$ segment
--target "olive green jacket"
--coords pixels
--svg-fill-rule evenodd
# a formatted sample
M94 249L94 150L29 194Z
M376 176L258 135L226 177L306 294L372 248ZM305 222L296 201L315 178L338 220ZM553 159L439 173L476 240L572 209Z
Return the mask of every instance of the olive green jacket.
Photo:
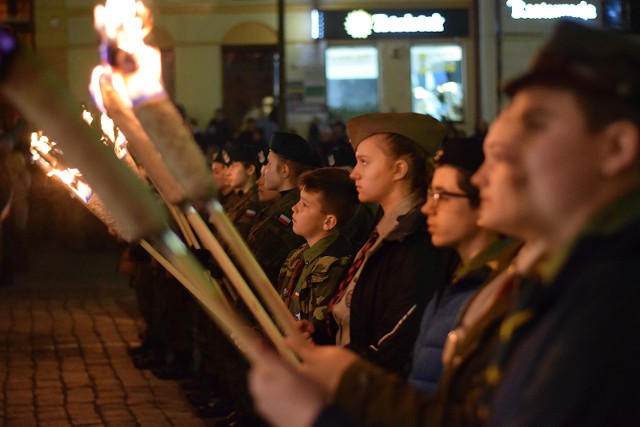
M314 257L305 256L305 252L313 249L306 243L290 253L280 270L278 285L278 290L284 301L290 301L289 308L292 313L298 320L303 319L311 321L315 328L313 339L316 344L329 344L331 340L328 330L327 313L329 302L334 295L350 264L354 253L354 249L349 239L341 234L338 234L337 238L324 250ZM295 284L290 283L295 270L302 261L306 264Z

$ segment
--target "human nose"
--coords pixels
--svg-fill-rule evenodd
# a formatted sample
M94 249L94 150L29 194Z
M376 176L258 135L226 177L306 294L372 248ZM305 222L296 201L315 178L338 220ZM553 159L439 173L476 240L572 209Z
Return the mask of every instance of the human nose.
M488 162L484 161L483 162L477 171L472 175L471 179L471 183L477 187L480 188L485 181L486 173L487 163Z
M431 194L428 194L425 202L421 208L421 213L426 216L431 215L432 215L436 212L437 208L437 202Z
M356 165L353 169L349 175L350 179L354 181L359 177L359 167L357 163Z

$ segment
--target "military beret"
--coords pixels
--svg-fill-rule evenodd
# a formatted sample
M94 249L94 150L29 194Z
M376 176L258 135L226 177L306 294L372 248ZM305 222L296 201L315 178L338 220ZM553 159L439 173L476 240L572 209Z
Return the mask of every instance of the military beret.
M329 152L327 156L327 164L332 167L338 167L347 166L354 167L357 163L354 151L351 146L347 145L339 145L332 148Z
M320 157L310 143L299 135L285 132L276 131L272 136L270 142L269 147L271 151L287 159L309 166L319 167L321 162Z
M571 21L561 21L548 41L537 54L529 71L507 83L504 87L505 93L512 96L520 90L529 86L539 84L562 87L586 94L617 97L640 108L640 43L627 36L609 31L591 28Z
M442 144L440 149L434 158L434 162L436 166L447 165L453 166L473 173L478 170L484 160L483 147L483 137L469 137L467 138L459 138L445 139Z
M260 146L252 144L240 144L236 143L234 144L230 144L225 147L224 152L225 159L229 163L240 161L244 161L254 163L257 161L258 154L261 150Z
M347 122L348 135L354 151L363 140L375 134L386 133L397 134L403 136L416 143L429 156L433 156L443 140L445 133L445 128L440 122L431 116L415 113L371 113L353 118Z

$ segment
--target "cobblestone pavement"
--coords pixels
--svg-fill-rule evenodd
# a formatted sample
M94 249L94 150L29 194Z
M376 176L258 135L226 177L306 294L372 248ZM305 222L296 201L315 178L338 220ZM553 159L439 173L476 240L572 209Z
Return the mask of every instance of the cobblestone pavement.
M134 294L124 277L115 272L118 254L114 252L64 253L51 252L31 258L31 270L18 275L11 286L0 287L0 425L9 426L206 426L205 422L196 417L193 409L186 400L178 382L157 380L150 372L135 369L127 353L127 346L138 342L138 333L143 327L138 315Z

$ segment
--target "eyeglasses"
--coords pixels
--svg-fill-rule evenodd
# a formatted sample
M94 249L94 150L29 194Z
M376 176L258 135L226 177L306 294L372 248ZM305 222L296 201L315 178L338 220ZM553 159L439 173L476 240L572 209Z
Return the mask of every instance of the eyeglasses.
M460 193L454 193L442 190L435 190L432 188L428 188L427 193L427 200L432 199L434 204L434 208L437 207L440 201L449 199L450 198L462 198L471 199L471 195Z

